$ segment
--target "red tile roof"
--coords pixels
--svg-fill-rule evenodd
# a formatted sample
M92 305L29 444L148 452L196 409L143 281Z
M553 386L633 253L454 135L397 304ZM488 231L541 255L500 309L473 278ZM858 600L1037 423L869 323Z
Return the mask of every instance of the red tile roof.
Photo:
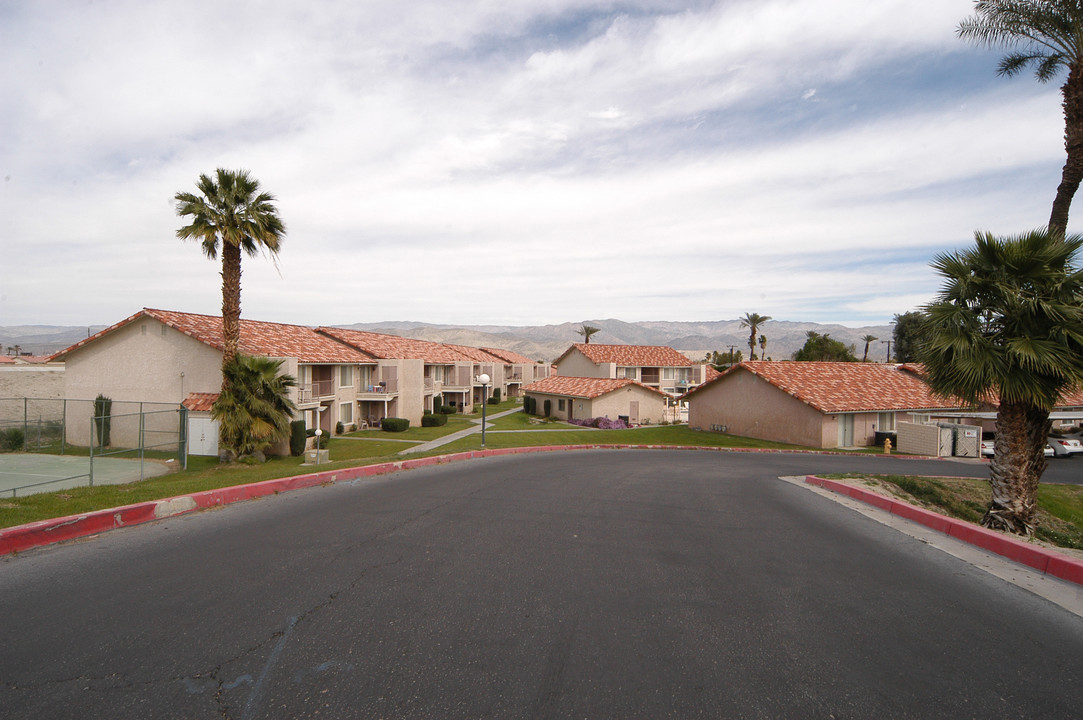
M635 385L651 392L665 397L665 393L653 388L643 385L635 380L623 378L614 379L608 378L589 378L569 376L552 376L535 382L525 387L523 391L592 399L631 385Z
M535 361L523 355L507 349L497 348L483 347L482 350L507 363L514 364L534 364Z
M189 393L186 399L182 402L182 406L188 410L194 412L210 412L214 403L219 398L219 393Z
M318 332L359 349L375 357L383 359L419 359L432 364L477 363L502 364L508 362L523 362L533 364L532 360L508 351L498 351L504 354L499 355L493 350L423 340L345 328L319 327ZM523 359L505 359L505 355L509 357L518 357Z
M929 388L914 372L897 365L872 363L773 361L747 361L731 367L713 381L690 391L687 396L691 397L724 378L738 372L749 372L799 400L824 413L878 411L957 409L968 406L957 400L946 400L933 395Z
M681 353L668 346L610 345L588 343L575 343L558 359L557 363L574 350L578 350L595 364L614 363L619 366L642 367L689 367L697 363Z
M302 363L340 364L373 363L374 358L316 332L309 327L240 319L240 351L244 354L280 358L295 358ZM145 317L152 318L215 349L223 350L222 317L151 309L144 309L130 317L95 334L50 357L51 360L59 359L105 335Z

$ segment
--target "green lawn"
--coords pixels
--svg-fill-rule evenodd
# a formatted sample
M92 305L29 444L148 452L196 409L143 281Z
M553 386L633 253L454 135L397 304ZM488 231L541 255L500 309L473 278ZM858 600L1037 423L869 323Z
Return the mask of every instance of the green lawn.
M826 477L860 481L874 491L898 497L908 502L935 510L949 516L979 524L990 499L990 488L987 480L970 478L881 475L868 476L848 474L827 475ZM1083 549L1083 486L1050 484L1040 484L1038 491L1038 525L1034 534L1040 539L1067 548Z

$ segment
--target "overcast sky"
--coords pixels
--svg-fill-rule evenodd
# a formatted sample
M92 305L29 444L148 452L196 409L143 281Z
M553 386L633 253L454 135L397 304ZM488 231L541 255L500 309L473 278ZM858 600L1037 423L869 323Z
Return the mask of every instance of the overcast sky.
M244 258L241 314L249 319L316 325L401 319L438 323L531 325L613 318L624 320L728 320L753 311L779 320L879 324L930 299L940 283L927 264L934 253L969 245L976 229L1009 235L1045 225L1064 159L1059 80L1040 86L1030 73L1009 80L995 76L998 53L968 46L954 36L958 22L973 12L971 0L476 0L364 0L333 2L186 0L0 2L0 324L111 324L145 307L218 314L221 304L219 268L192 242L178 240L174 196L217 167L248 169L277 200L288 233L278 259Z

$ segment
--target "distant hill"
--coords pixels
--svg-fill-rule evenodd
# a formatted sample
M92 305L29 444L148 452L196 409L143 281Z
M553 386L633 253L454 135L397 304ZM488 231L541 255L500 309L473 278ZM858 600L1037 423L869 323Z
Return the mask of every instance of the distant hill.
M536 326L458 326L409 321L387 321L375 323L337 324L338 327L370 331L432 341L480 347L505 348L541 361L552 362L570 346L583 340L577 332L583 322ZM740 326L740 320L701 322L651 321L633 323L613 319L583 321L601 330L591 338L593 343L605 344L667 345L697 360L712 351L742 350L747 358L748 331ZM882 342L892 337L890 325L850 328L839 325L773 320L761 327L759 333L767 337L767 356L776 359L787 359L804 344L807 332L811 330L853 345L859 358L865 346L861 338L868 333L879 339L869 346L870 359L882 361L886 358L886 345ZM0 327L0 342L4 355L17 344L22 352L45 356L63 349L106 327L96 326L22 326Z
M466 345L508 348L532 358L547 361L556 360L572 343L583 342L578 332L583 322L538 326L457 326L409 322L382 322L344 325L340 327L378 332L426 340ZM748 356L748 330L741 327L739 320L704 322L650 321L631 323L614 319L584 321L589 325L600 328L590 342L602 344L667 345L697 360L714 351L742 350ZM789 359L805 342L809 330L825 334L855 347L855 354L860 358L864 349L863 336L872 335L878 338L869 348L869 359L885 361L887 348L881 341L893 338L891 325L850 328L840 325L772 320L761 327L758 334L767 336L767 356L774 359Z

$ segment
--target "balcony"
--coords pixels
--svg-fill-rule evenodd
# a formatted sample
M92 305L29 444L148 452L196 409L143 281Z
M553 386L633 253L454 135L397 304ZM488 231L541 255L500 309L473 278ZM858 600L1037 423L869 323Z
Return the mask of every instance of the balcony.
M298 385L298 404L305 404L314 403L326 398L333 398L335 394L334 382L329 380Z
M358 399L377 399L384 398L390 395L398 395L398 383L397 379L389 379L375 385L369 385L360 388L358 392Z

